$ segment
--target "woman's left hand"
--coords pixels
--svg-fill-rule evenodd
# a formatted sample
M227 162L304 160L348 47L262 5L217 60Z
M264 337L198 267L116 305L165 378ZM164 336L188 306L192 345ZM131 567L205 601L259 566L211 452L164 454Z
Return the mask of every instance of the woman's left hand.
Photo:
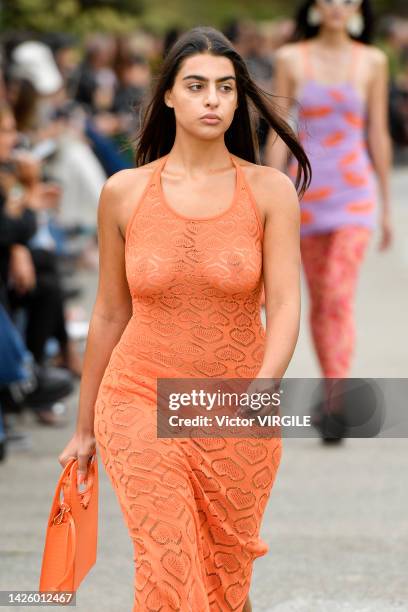
M393 230L390 217L390 214L387 212L382 215L381 224L381 236L379 246L379 250L382 251L387 250L391 245L393 241Z
M267 394L271 397L275 393L279 392L281 380L280 378L273 378L264 373L260 370L256 376L251 382L245 392L250 396L254 394ZM250 406L240 406L237 410L237 416L247 417L257 415L263 416L269 414L275 414L276 408L275 404L265 402L265 405L261 405L259 408Z

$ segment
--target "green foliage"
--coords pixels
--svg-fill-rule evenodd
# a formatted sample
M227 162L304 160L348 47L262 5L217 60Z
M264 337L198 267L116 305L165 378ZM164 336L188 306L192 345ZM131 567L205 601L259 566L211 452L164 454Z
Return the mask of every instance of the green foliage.
M13 0L13 2L8 2L4 3L1 13L1 26L2 30L10 29L14 30L23 29L46 31L57 29L64 23L69 26L77 16L79 7L77 0L64 0L57 2L51 2L51 0Z
M124 33L129 31L140 25L139 19L135 15L129 14L123 15L110 8L100 8L82 12L81 15L77 18L75 26L75 31L81 35L91 31L104 31L118 33Z
M277 16L291 16L300 0L204 0L134 0L0 0L0 30L33 30L41 32L60 30L82 34L87 31L104 30L119 32L129 31L137 25L145 25L160 34L173 25L185 28L200 24L210 24L221 28L229 19L236 18L271 19ZM373 0L375 9L381 13L408 14L408 0Z
M2 31L11 30L31 30L39 32L58 31L64 31L82 34L88 31L97 30L105 30L115 32L129 31L139 23L139 16L142 8L139 0L121 0L117 1L107 0L17 0L7 1L2 4L0 0L0 27Z

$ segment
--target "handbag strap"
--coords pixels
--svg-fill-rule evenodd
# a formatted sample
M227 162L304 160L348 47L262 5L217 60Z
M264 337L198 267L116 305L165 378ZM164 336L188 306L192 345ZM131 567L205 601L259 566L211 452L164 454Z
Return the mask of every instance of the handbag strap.
M71 513L71 510L69 506L61 508L60 514L57 515L54 520L60 518L61 523L64 515L67 514L70 527L70 529L68 532L68 538L71 531L71 546L70 555L69 559L67 563L65 574L57 584L49 589L58 591L61 585L68 577L73 568L74 564L75 557L76 551L76 532L75 523Z
M56 487L52 507L51 513L49 519L51 524L54 519L55 515L55 509L57 505L61 510L61 505L60 496L61 492L64 488L64 483L66 480L67 476L71 469L74 462L75 462L75 458L71 457L66 464L60 475ZM63 492L65 497L65 489Z

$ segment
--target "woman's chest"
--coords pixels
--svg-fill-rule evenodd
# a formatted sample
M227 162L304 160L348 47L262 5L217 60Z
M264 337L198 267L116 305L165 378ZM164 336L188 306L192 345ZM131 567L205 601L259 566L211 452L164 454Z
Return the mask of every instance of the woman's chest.
M154 223L142 215L136 219L126 249L126 272L132 294L144 294L159 290L165 290L176 285L194 287L211 286L227 292L251 291L255 288L260 278L262 266L262 247L254 220L234 215L225 215L218 220L209 222L177 219L162 217L159 223Z

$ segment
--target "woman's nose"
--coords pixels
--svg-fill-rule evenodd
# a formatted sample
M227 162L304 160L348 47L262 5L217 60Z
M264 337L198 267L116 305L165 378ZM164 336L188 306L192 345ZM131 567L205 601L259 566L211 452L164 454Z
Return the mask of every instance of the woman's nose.
M213 104L217 104L218 102L218 94L217 90L215 86L213 87L210 86L208 90L207 101L208 103Z

